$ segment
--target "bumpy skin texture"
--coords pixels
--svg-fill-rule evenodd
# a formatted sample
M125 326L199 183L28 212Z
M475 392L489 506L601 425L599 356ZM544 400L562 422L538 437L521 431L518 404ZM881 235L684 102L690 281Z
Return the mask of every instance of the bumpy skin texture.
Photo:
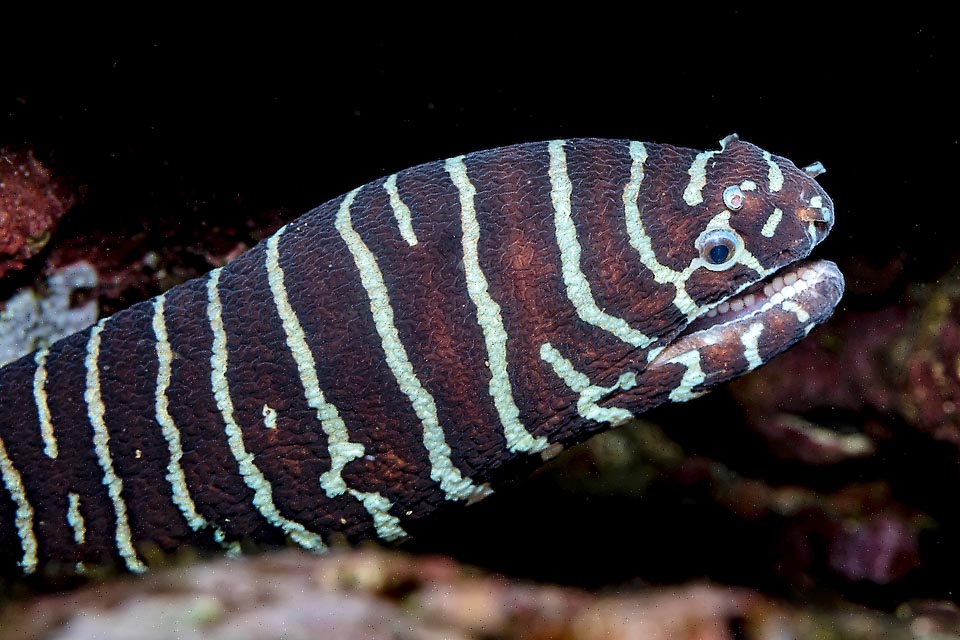
M285 535L306 548L323 550L330 537L400 539L442 504L478 500L509 478L564 447L665 401L683 401L755 367L794 343L828 316L842 293L842 277L829 262L805 266L798 283L740 313L706 318L707 311L775 271L807 255L832 227L832 203L812 178L789 162L730 137L713 153L625 141L587 139L516 145L423 165L365 185L308 213L226 267L131 308L0 370L0 569L8 572L81 571L109 562L141 572L144 544L170 551L182 544L230 546L245 538L281 543ZM727 265L709 269L703 241L717 235L734 240ZM743 205L729 208L723 191L740 186Z

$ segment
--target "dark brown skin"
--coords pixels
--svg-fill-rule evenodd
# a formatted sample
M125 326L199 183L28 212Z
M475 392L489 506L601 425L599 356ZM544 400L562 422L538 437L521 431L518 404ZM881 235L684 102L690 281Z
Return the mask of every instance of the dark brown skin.
M663 402L690 398L757 366L797 341L828 316L842 293L842 278L831 263L811 264L787 300L759 296L753 308L704 321L681 335L688 323L755 282L808 255L833 225L832 204L813 179L790 163L730 137L712 156L662 144L642 146L623 141L591 139L516 145L416 167L396 174L396 197L410 210L417 243L404 238L388 183L380 179L312 211L219 271L183 285L53 345L46 357L27 356L0 371L0 452L5 490L0 497L0 564L5 572L81 569L114 562L137 572L146 568L137 550L147 543L169 552L182 545L225 546L246 538L280 543L284 536L319 551L331 537L396 539L417 528L440 506L482 497L561 448ZM36 388L41 359L46 369L45 395L60 453L55 459L46 453ZM653 254L626 222L633 207ZM723 192L743 186L742 202L731 210ZM165 429L158 398L166 401L173 427ZM609 328L615 319L644 342ZM730 254L710 250L726 241ZM187 494L197 515L183 505Z

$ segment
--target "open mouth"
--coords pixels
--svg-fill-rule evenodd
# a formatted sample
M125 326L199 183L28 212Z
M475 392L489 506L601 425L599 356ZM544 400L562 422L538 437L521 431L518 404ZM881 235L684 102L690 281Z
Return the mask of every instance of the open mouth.
M759 317L775 307L791 310L801 321L805 315L818 322L828 316L842 295L844 284L842 275L834 263L826 260L810 260L789 265L766 279L754 284L738 294L722 302L691 322L679 336L685 336L732 323L744 322L754 316Z

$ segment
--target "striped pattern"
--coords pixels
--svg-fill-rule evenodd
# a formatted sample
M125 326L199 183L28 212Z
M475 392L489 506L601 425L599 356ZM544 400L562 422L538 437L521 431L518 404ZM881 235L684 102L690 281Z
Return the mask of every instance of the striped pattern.
M0 369L0 566L29 574L48 564L84 572L94 565L116 562L133 572L145 570L146 546L168 552L183 544L239 550L239 540L291 541L309 550L324 551L333 539L402 540L443 503L471 503L488 495L530 456L542 461L600 429L618 425L660 402L686 400L763 363L827 318L843 287L832 265L808 267L770 298L761 297L754 315L717 315L739 305L730 297L809 252L832 225L832 203L813 180L784 160L728 136L714 152L627 141L559 140L480 152L404 170L350 192L295 221L234 262ZM704 238L719 231L739 240L731 260L719 267L698 249ZM740 185L746 204L735 212L725 210L721 194L730 185ZM715 324L679 334L685 324L710 314ZM821 212L822 221L797 217L803 208Z
M126 504L122 495L124 481L116 474L109 446L110 435L104 419L106 410L101 392L99 361L100 355L101 333L107 320L101 320L91 329L87 344L84 365L86 373L86 389L84 394L89 420L93 430L93 445L102 474L103 483L107 488L115 516L115 537L117 549L128 569L134 572L143 572L146 568L134 550Z
M234 404L227 377L228 359L227 335L223 323L223 312L218 286L221 270L217 269L211 272L207 280L208 303L207 312L213 335L213 342L210 364L212 392L223 420L230 449L238 465L239 472L247 486L254 492L253 505L270 524L282 530L298 544L308 549L323 550L327 547L319 534L308 530L304 525L282 516L273 500L273 487L255 462L254 457L245 446L243 433L234 416Z
M23 572L28 574L36 571L38 544L34 529L34 510L27 498L21 475L13 464L1 438L0 441L0 473L7 491L16 505L16 513L14 522L22 553L22 558L18 563Z
M156 420L168 445L169 453L166 477L171 487L171 498L193 530L204 529L209 523L198 513L190 492L181 464L183 453L179 430L169 412L169 399L167 393L171 384L173 353L168 338L164 316L165 296L161 295L154 300L152 322L156 346L156 354L158 366L155 400Z
M56 458L58 454L58 444L53 430L46 392L46 361L49 351L45 348L37 351L34 358L36 365L33 387L33 394L39 418L42 437L44 441L44 454L50 458Z
M476 190L469 177L462 157L447 160L445 167L459 194L464 267L468 292L477 312L477 317L483 332L487 358L491 372L489 391L493 399L507 439L508 448L512 451L533 452L541 451L549 445L545 438L533 438L519 419L519 410L513 396L513 389L508 370L506 351L507 334L501 319L501 307L490 295L488 282L481 267L478 252L480 229L474 204Z

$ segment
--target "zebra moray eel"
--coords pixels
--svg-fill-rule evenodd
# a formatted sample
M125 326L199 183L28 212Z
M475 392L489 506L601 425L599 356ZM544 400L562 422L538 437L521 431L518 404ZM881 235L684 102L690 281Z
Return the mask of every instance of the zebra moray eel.
M236 549L240 540L295 543L310 550L323 551L332 539L400 541L444 504L474 502L559 450L661 403L683 401L755 368L804 337L830 314L843 292L843 277L830 261L801 262L833 227L833 203L813 179L823 168L818 164L804 169L729 135L714 152L622 140L576 139L509 146L425 164L364 185L295 220L228 265L115 315L0 369L0 572L85 571L98 564L143 571L148 548L167 553L182 545Z

